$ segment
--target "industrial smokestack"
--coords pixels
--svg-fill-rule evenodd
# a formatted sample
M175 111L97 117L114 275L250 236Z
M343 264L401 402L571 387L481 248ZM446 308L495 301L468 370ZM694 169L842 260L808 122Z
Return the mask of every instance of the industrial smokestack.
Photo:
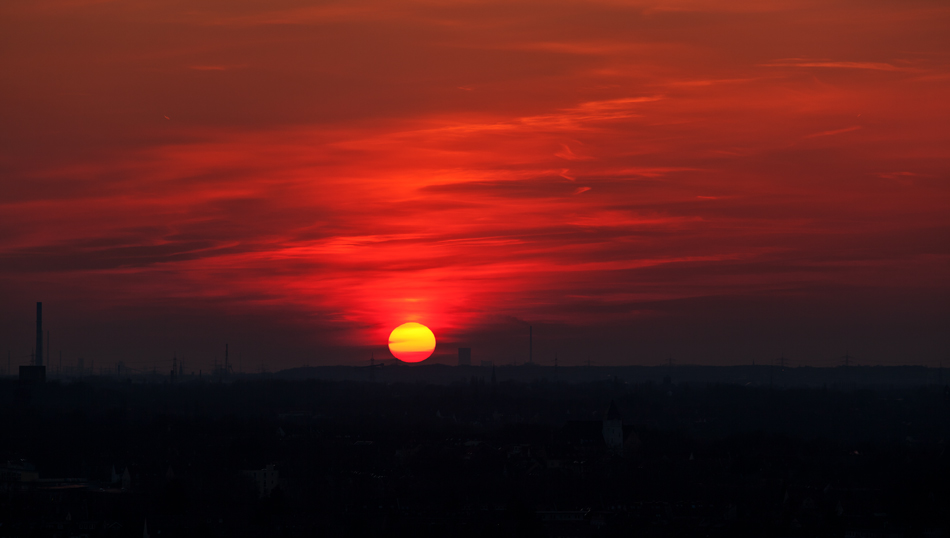
M38 366L43 366L43 340L42 317L42 302L36 302L36 342L35 365Z
M43 339L42 316L42 303L37 301L36 326L36 344L30 366L23 365L19 367L19 379L21 383L40 383L45 381L45 373L46 369L43 363Z

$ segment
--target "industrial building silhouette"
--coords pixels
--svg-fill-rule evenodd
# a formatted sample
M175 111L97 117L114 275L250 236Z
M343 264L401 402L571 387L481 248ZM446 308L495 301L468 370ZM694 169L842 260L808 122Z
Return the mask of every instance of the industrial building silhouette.
M23 365L19 366L19 380L24 383L41 383L46 381L46 367L43 363L43 334L42 311L42 302L36 302L36 342L32 360L30 365Z

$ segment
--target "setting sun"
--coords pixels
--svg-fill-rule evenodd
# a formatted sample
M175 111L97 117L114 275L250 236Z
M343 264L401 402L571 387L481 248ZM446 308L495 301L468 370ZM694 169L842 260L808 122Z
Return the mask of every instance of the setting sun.
M433 352L436 344L433 332L427 326L413 322L409 322L395 328L390 334L388 343L391 353L397 358L405 362L421 362L430 356Z

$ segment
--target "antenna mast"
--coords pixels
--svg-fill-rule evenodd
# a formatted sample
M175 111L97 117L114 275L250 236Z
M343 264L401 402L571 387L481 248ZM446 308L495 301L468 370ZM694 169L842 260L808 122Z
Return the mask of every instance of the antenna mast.
M529 326L529 359L528 363L533 365L533 330L532 326Z
M850 366L850 361L853 357L850 356L848 351L847 349L845 354L842 358L844 362L844 366L846 367Z

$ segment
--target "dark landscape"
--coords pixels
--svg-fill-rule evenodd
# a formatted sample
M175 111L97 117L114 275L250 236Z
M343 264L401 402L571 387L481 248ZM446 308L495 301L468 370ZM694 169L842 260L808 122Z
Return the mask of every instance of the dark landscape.
M391 366L312 368L277 373L177 379L173 376L93 377L28 384L8 379L0 383L0 430L3 434L0 536L200 536L821 536L876 537L947 536L950 497L947 441L950 436L950 392L937 368L699 368L687 366L640 368ZM701 382L696 379L718 375L732 382ZM384 380L400 369L398 382Z

